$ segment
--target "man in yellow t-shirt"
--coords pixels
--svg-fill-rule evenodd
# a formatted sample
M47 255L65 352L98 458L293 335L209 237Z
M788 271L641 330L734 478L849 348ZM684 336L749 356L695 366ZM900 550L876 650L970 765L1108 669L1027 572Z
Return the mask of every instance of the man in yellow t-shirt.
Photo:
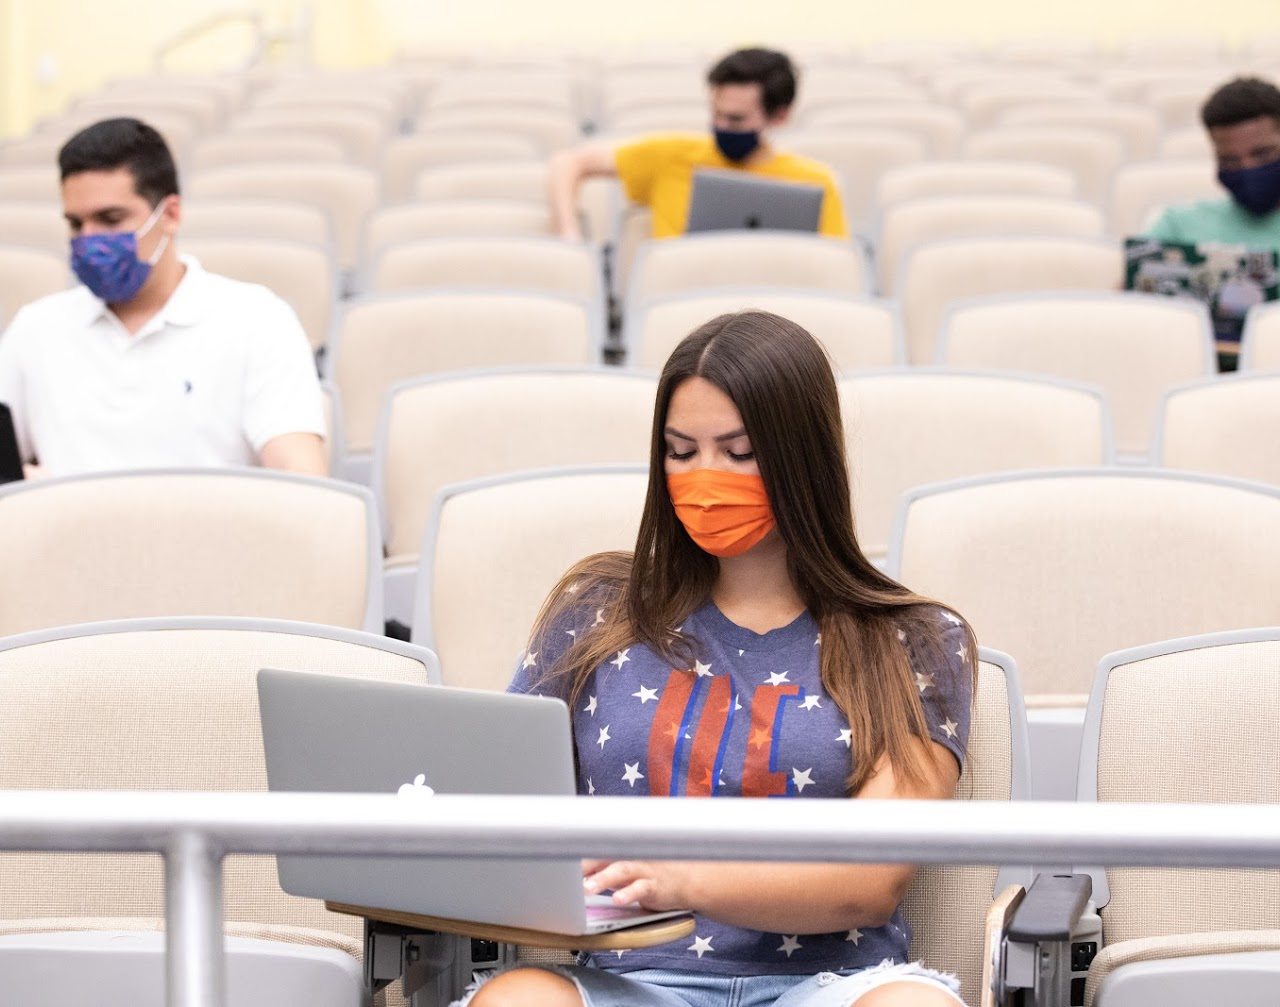
M578 189L585 178L616 175L630 201L648 206L652 213L654 238L678 236L686 231L694 172L700 169L740 170L760 177L822 186L824 193L819 228L822 235L841 239L849 235L835 173L820 162L779 151L768 140L768 132L786 124L796 93L796 74L786 54L759 48L735 51L709 70L712 134L662 134L624 143L592 142L557 155L551 160L550 199L555 226L563 238L582 238L576 209Z

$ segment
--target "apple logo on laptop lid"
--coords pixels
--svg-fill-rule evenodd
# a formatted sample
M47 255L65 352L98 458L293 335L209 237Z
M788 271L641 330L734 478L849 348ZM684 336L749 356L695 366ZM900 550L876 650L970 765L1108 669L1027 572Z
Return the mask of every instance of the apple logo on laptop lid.
M434 795L434 789L425 784L425 774L417 774L412 783L404 783L398 788L397 796L404 797L429 797Z

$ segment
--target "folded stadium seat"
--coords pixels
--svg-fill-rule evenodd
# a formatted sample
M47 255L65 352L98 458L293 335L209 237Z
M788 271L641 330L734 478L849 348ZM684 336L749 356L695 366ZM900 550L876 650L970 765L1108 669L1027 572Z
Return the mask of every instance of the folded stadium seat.
M1276 440L1262 432L1280 429L1280 374L1262 372L1218 376L1169 388L1162 399L1151 454L1153 463L1168 468L1201 472L1280 485L1280 453Z
M325 348L329 338L337 283L333 258L327 248L298 242L258 238L236 238L225 237L183 239L182 250L195 256L206 270L242 281L266 286L288 303L297 314L313 350L319 351Z
M1100 57L1095 39L1085 36L1047 34L1018 36L1007 39L993 48L992 56L1004 64L1014 64L1049 65L1063 63L1074 65L1078 63L1096 63Z
M1209 138L1203 126L1193 126L1165 131L1161 138L1156 149L1156 156L1162 159L1177 160L1189 160L1198 159L1202 161L1212 158L1213 152Z
M70 233L60 205L55 201L2 200L0 204L0 235L5 246L26 248L46 252L64 259L68 253Z
M898 292L902 307L909 362L916 364L945 359L939 356L939 333L947 310L956 300L983 295L1055 290L1072 291L1116 291L1123 281L1123 259L1120 247L1107 240L1064 237L1014 236L947 239L918 246L906 256L898 273ZM973 362L962 366L987 366Z
M30 789L265 791L266 775L258 722L256 674L264 667L418 684L439 682L438 663L430 652L377 635L301 623L246 619L150 619L76 626L0 639L0 787ZM0 861L0 946L16 935L83 930L146 931L162 926L164 895L163 866L155 855L8 853ZM321 902L287 896L279 889L273 857L231 856L225 863L224 885L227 931L235 936L328 949L360 959L363 945L360 920L327 912ZM94 972L94 983L106 982L106 968ZM76 972L82 998L86 975ZM303 1007L295 995L281 1002ZM6 969L6 993L14 976ZM237 1001L244 1007L264 1000Z
M626 314L656 296L727 286L748 286L789 287L854 295L865 293L868 288L867 266L861 251L852 244L812 235L789 232L710 232L676 238L649 241L638 247L626 287Z
M1081 201L1039 196L960 195L928 197L896 202L885 207L881 216L875 250L879 291L887 297L895 293L899 268L905 255L918 245L947 238L1026 235L1082 237L1101 237L1104 232L1104 219L1100 209Z
M1080 82L1069 73L1058 69L1032 68L1021 66L994 66L989 59L983 57L964 61L954 61L942 66L936 66L925 76L929 86L938 97L957 106L961 105L966 92L976 88L980 91L991 89L1006 91L1011 87L1016 87L1029 94L1034 92L1071 95L1081 88Z
M1239 365L1240 370L1274 371L1280 369L1280 304L1263 304L1251 308L1247 314L1241 342Z
M614 118L621 112L657 105L702 101L705 109L706 96L705 67L689 65L660 66L651 65L608 69L601 73L599 80L599 110L601 117L598 125L611 130Z
M1066 168L1077 180L1080 197L1101 206L1105 201L1112 176L1124 159L1124 148L1120 139L1110 131L1054 125L1049 127L1029 126L1003 126L969 134L962 145L964 155L979 159L1041 162Z
M993 369L1050 375L1102 387L1114 412L1116 448L1122 460L1147 461L1162 395L1169 386L1209 376L1215 372L1212 329L1207 310L1201 302L1142 294L1099 291L1004 295L954 302L943 320L939 337L939 362L949 366Z
M365 483L378 420L387 393L397 381L464 368L548 364L579 366L598 363L604 334L588 303L554 295L472 290L468 291L436 291L364 298L348 303L339 322L330 353L325 357L326 375L340 388L346 420L347 475Z
M387 247L375 262L369 264L370 274L365 288L375 293L444 288L462 289L471 286L540 292L574 297L594 306L590 308L604 326L603 270L598 250L592 245L565 242L555 238L526 238L480 237L476 238L439 238L405 242Z
M66 255L56 255L52 252L31 248L0 245L0 334L18 309L32 300L67 289L74 282Z
M1054 198L1073 198L1077 196L1077 184L1073 175L1064 168L1033 162L943 160L903 166L883 173L877 188L876 205L881 209L893 203L907 199L949 195L1030 195Z
M859 542L864 552L878 565L884 564L902 495L910 489L943 481L1015 470L1102 466L1112 461L1110 414L1101 390L1051 379L999 373L928 368L913 368L882 372L866 372L839 379L846 448Z
M359 111L330 110L326 107L282 106L277 108L248 109L236 116L229 126L228 135L249 135L280 132L319 136L337 141L343 146L346 162L366 168L376 165L390 133L390 124Z
M538 203L510 200L454 199L383 207L372 212L366 221L362 259L366 263L377 261L386 249L406 242L436 239L490 237L549 237L552 233L550 213L545 201Z
M1272 628L1185 638L1110 654L1100 661L1086 716L1078 800L1100 802L1275 804L1275 764L1280 755L1275 733L1280 631ZM1271 1002L1280 979L1280 931L1275 924L1280 882L1276 871L1155 867L1094 870L1094 898L1102 918L1103 946L1089 969L1083 1003L1092 1007L1132 1007L1158 1003L1174 1007L1207 1002L1261 1004Z
M925 160L926 150L924 142L911 132L885 128L826 128L790 129L778 144L790 152L818 160L836 171L844 204L846 219L852 231L865 231L870 220L874 194L880 177L885 171Z
M69 137L60 133L33 133L22 137L0 141L0 171L17 167L43 168L47 171L49 166L57 164L57 154Z
M927 97L922 88L892 69L853 65L849 59L801 68L801 83L797 104L792 113L802 122L806 121L811 112L821 107L859 101L876 102L920 101Z
M705 132L708 127L708 111L706 98L631 106L614 114L607 124L609 134L624 142L648 133L683 132Z
M141 617L214 615L296 619L329 625L382 631L381 584L378 568L380 535L374 498L365 487L257 469L227 470L202 469L104 473L9 484L0 488L0 528L6 560L0 567L0 636L81 622Z
M964 114L972 129L983 130L994 126L1006 109L1029 103L1077 106L1093 103L1102 100L1104 96L1100 90L1075 83L1057 83L1022 80L1014 77L1006 80L980 80L963 87L957 97L960 111Z
M196 143L187 158L184 166L196 171L205 169L239 165L247 162L316 161L341 162L347 155L342 144L335 139L315 134L237 132L208 137Z
M193 200L212 198L255 198L305 203L326 211L332 221L338 260L343 269L352 270L358 265L361 235L365 218L378 202L379 179L371 170L344 163L321 163L299 164L286 162L253 164L213 169L193 174L185 184L186 194Z
M1206 96L1232 73L1231 69L1223 64L1201 63L1192 64L1138 62L1113 64L1096 70L1096 78L1104 91L1112 100L1132 101L1142 105L1150 88L1168 83L1193 83L1199 85Z
M645 371L659 371L679 341L716 315L748 309L766 310L790 319L809 331L825 348L836 372L893 366L904 362L905 349L896 305L891 302L829 292L759 286L755 287L710 288L648 299L634 308L624 320L623 343L630 365Z
M914 107L933 100L928 91L916 83L898 77L884 78L869 78L854 76L848 90L837 90L814 94L809 87L809 80L806 75L797 104L793 109L791 121L801 128L828 128L814 122L814 117L833 110L867 108L890 109L901 107Z
M1207 154L1197 159L1140 162L1123 165L1113 176L1110 203L1110 232L1120 238L1139 235L1155 221L1161 211L1168 205L1225 197L1225 191L1217 181L1212 157Z
M532 468L611 463L648 464L656 379L616 369L523 368L458 372L398 383L390 390L380 423L373 465L374 491L381 503L386 548L385 587L387 617L411 625L419 549L437 493L448 484ZM457 430L467 430L465 439L457 437Z
M966 129L965 121L956 111L948 106L921 102L895 102L888 105L866 102L822 106L811 111L805 118L806 127L812 129L887 129L914 134L925 142L927 154L934 159L954 156Z
M195 124L185 116L157 111L139 104L127 104L116 114L140 117L162 135L174 156L179 162L190 149L195 138L199 132ZM33 131L33 135L57 136L63 144L75 133L107 117L102 111L71 109L55 119L45 120L38 124ZM56 166L56 155L44 163L49 166Z
M1122 138L1126 160L1152 157L1162 129L1160 118L1148 108L1135 104L1110 103L1099 101L1080 104L1068 103L1054 103L1046 104L1030 101L1018 103L1006 108L1000 115L996 124L1000 126L1029 126L1098 129Z
M486 132L492 135L506 135L530 138L537 144L544 155L578 144L583 139L580 123L572 116L565 113L533 109L474 109L460 108L428 112L417 119L417 128L425 133L439 129L463 129Z
M115 97L143 95L159 92L180 95L194 94L213 98L223 112L229 114L242 107L248 96L252 82L248 74L236 71L203 73L192 73L173 71L161 71L116 78L104 86L98 93Z
M197 135L207 135L224 127L226 123L226 106L215 95L197 92L171 93L158 90L149 93L117 94L106 93L88 96L75 101L68 111L75 116L91 117L94 121L124 116L132 116L147 121L154 114L188 121Z
M1146 90L1145 101L1161 118L1167 129L1189 128L1198 124L1200 110L1212 89L1203 87L1200 83L1190 81L1181 83L1172 82L1153 85Z
M395 137L388 142L382 153L381 170L384 201L398 202L410 199L417 174L426 169L475 162L488 163L507 161L538 161L543 156L534 141L526 137L493 135L485 131L452 128Z
M1222 57L1222 46L1218 39L1207 34L1188 34L1152 33L1145 35L1137 35L1117 44L1115 54L1123 64L1171 65L1176 64L1211 63Z
M916 592L946 600L970 620L980 643L1016 654L1029 708L1036 797L1068 800L1075 791L1075 771L1085 694L1100 655L1145 641L1280 622L1280 594L1275 590L1280 546L1274 531L1280 518L1280 489L1192 473L1114 468L1006 474L920 488L905 494L890 546L888 572Z
M225 197L208 197L184 201L179 241L183 249L189 239L264 239L288 242L333 250L333 228L327 211L315 205L273 199Z
M547 202L547 164L543 161L526 162L498 162L452 165L425 169L416 175L413 185L413 199L421 201L456 199L496 199L543 203Z
M648 478L646 465L601 465L524 471L449 485L438 493L421 546L415 598L412 639L440 656L443 679L447 685L503 690L510 681L541 606L564 573L577 561L599 551L634 549Z
M60 180L55 158L44 164L33 166L22 165L0 168L0 200L31 201L60 204ZM67 136L61 141L65 143Z
M277 114L298 111L308 114L317 111L364 117L378 123L388 135L397 132L401 124L403 98L395 92L381 89L334 92L324 89L314 92L292 88L276 88L253 96L244 111L250 113L268 113Z
M443 111L464 111L489 108L507 110L525 107L572 116L578 115L574 85L571 75L563 70L549 67L461 69L441 79L426 96L422 110L428 115Z

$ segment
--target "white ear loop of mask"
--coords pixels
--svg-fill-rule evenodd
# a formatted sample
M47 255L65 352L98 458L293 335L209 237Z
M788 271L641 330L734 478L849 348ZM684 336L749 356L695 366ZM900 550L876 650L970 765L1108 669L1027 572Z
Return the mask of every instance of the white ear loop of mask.
M135 240L141 238L152 228L163 212L166 202L162 200L155 208L145 223L135 234ZM148 265L154 266L163 254L169 241L169 235L164 233L156 249L147 261Z

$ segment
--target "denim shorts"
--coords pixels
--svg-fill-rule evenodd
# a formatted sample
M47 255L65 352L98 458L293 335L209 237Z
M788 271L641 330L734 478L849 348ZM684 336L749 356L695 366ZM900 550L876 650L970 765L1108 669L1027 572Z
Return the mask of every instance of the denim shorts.
M825 972L807 976L785 975L735 977L681 970L643 969L620 974L588 966L523 965L552 971L573 981L582 997L585 1007L850 1007L860 996L884 984L903 982L922 983L949 994L959 1007L966 1007L958 992L959 984L954 976L926 968L919 963L894 964L885 962L877 966L853 971ZM491 975L478 975L465 996L450 1007L466 1007L474 993Z

